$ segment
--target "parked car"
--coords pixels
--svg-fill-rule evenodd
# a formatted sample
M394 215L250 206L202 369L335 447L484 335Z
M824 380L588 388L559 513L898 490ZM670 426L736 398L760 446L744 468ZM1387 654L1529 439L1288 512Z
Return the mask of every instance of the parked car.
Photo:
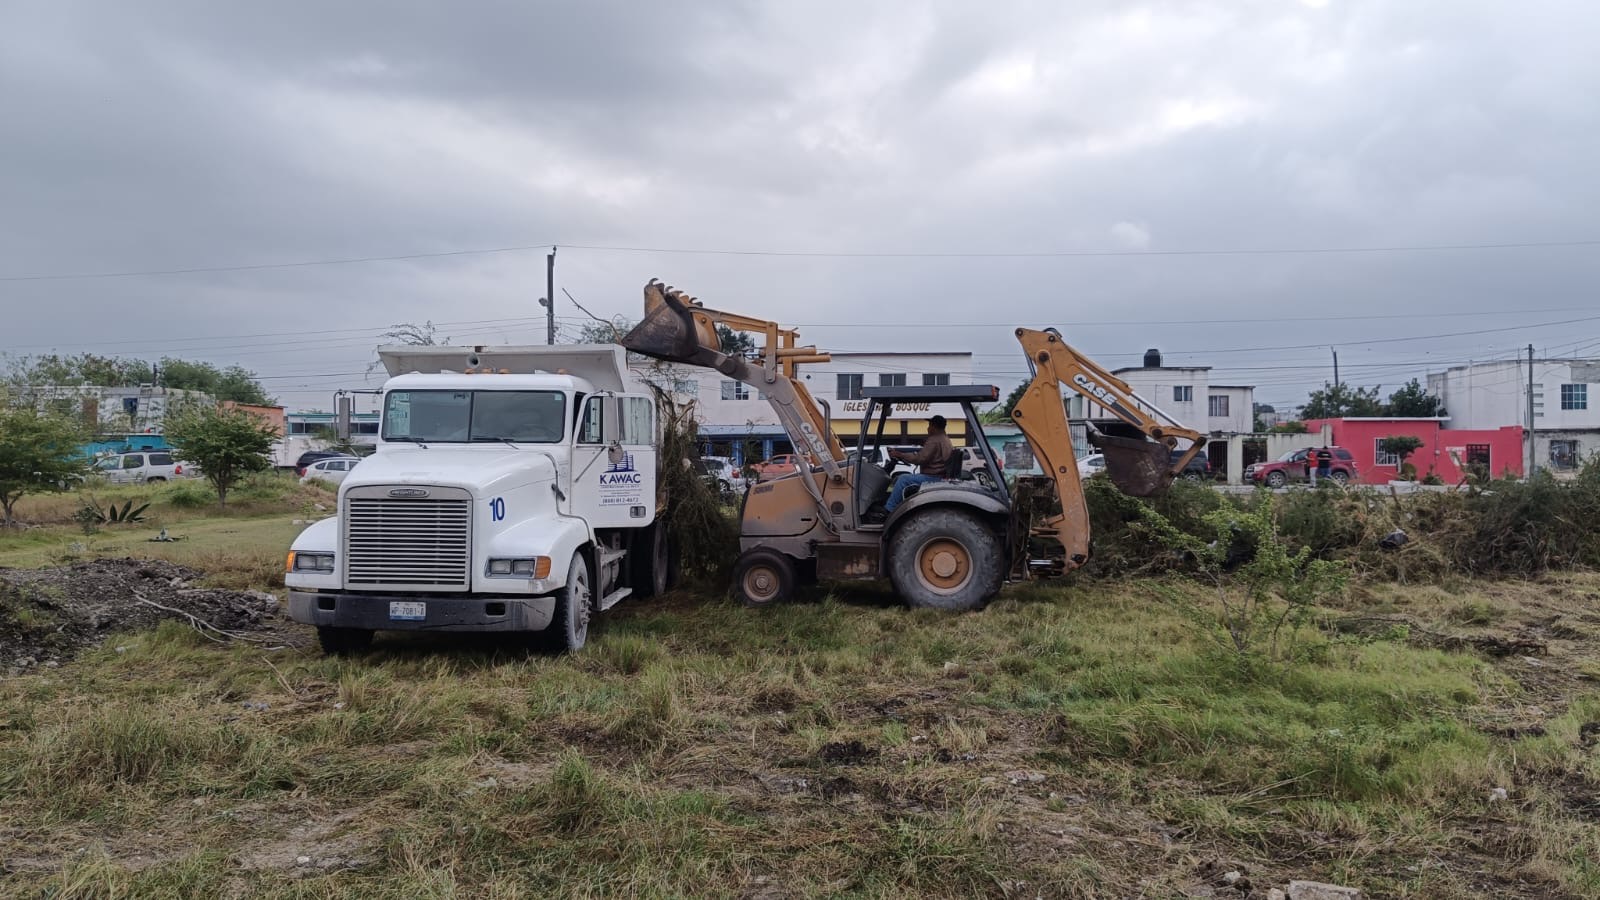
M301 478L302 483L315 479L337 485L342 482L348 473L362 460L358 457L350 456L339 456L313 461L305 470Z
M767 460L753 464L752 469L758 481L770 480L777 477L798 471L798 461L794 454L778 454Z
M697 467L706 483L721 494L742 493L748 482L742 470L729 459L721 457L701 457Z
M145 451L116 454L101 458L94 464L95 474L114 484L165 482L185 475L185 465L174 458L171 451ZM189 477L199 474L190 466Z
M1307 482L1306 455L1318 448L1293 450L1282 455L1278 460L1247 466L1243 474L1246 481L1275 488L1282 487L1290 483ZM1357 480L1358 472L1357 465L1350 451L1342 447L1330 447L1333 457L1328 478L1341 485Z
M1105 470L1105 463L1104 454L1094 453L1081 457L1078 461L1077 466L1080 479L1088 478Z
M319 450L305 451L295 463L295 475L302 477L306 475L307 468L313 463L320 460L347 456L337 451Z
M980 448L972 447L955 448L957 453L961 455L963 462L963 469L968 472L985 471L987 467L986 461ZM1004 470L1004 460L1002 455L996 453L996 462L1000 469Z
M1212 478L1212 473L1208 457L1204 450L1200 450L1187 464L1179 476L1191 482L1196 482ZM1171 460L1175 465L1185 451L1175 449L1171 454Z
M921 448L912 444L904 446L880 446L870 449L867 461L884 469L893 477L905 473L914 471L915 467L909 463L895 459L890 455L891 451L897 451L905 453L915 453ZM849 449L846 454L846 464L853 463L856 457L860 453L860 449Z

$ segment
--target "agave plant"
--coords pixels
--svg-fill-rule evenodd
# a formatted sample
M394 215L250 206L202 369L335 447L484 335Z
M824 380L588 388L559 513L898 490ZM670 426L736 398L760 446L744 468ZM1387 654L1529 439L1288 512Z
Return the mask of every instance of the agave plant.
M135 501L130 499L120 506L113 502L102 509L94 500L87 500L74 517L78 521L85 526L130 524L143 521L144 515L150 504L146 502L135 506Z

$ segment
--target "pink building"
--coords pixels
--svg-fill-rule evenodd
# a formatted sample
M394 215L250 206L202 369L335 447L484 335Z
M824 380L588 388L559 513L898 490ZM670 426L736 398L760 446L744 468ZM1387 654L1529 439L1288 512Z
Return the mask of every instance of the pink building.
M1482 462L1496 478L1507 473L1520 477L1523 473L1524 453L1524 429L1520 426L1507 426L1496 429L1462 430L1443 428L1444 419L1373 417L1310 420L1305 425L1315 435L1324 425L1331 428L1333 444L1348 449L1357 462L1360 483L1382 484L1399 476L1399 460L1380 451L1378 442L1387 437L1412 436L1421 440L1423 445L1406 459L1415 467L1419 481L1432 472L1448 484L1454 484L1463 477L1463 469L1476 462Z

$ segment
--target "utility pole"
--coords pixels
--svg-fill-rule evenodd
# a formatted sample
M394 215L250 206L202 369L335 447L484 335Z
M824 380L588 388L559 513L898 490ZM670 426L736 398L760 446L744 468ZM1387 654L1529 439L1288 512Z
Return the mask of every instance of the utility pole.
M547 257L547 288L546 297L540 302L547 308L547 344L551 345L555 344L554 295L554 275L555 261L557 248L553 246Z
M1333 372L1334 380L1331 394L1334 404L1334 409L1336 417L1342 413L1342 391L1340 385L1338 362L1338 358L1336 349L1330 347L1333 363Z
M1527 420L1528 424L1527 432L1528 456L1527 475L1531 477L1537 467L1535 451L1535 432L1534 381L1534 346L1530 343L1527 348L1528 352Z

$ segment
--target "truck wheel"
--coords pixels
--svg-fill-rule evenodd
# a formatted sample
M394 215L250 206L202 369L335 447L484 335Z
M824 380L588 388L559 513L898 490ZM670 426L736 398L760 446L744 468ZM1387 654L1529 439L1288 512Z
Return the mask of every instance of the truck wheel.
M1331 480L1341 486L1347 485L1350 477L1347 472L1340 470L1335 470L1330 475Z
M1267 486L1274 488L1283 488L1286 482L1286 477L1284 473L1280 471L1273 471L1268 474L1265 479Z
M566 587L556 595L554 616L544 632L544 645L552 651L574 653L586 644L588 629L593 610L593 599L587 562L582 552L577 552L569 565Z
M346 656L369 648L374 638L373 630L328 626L317 626L318 641L324 653L329 655Z
M629 554L630 576L630 585L633 589L632 597L644 599L665 593L670 588L671 561L666 530L662 522L658 521L637 533Z
M744 605L751 607L768 606L793 597L795 582L795 569L790 557L780 552L763 549L755 549L744 554L737 563L734 575L735 593Z
M1003 577L1003 552L1000 540L989 526L971 515L953 509L937 507L920 512L896 530L889 551L889 573L896 592L911 606L957 611L975 609L999 590Z

